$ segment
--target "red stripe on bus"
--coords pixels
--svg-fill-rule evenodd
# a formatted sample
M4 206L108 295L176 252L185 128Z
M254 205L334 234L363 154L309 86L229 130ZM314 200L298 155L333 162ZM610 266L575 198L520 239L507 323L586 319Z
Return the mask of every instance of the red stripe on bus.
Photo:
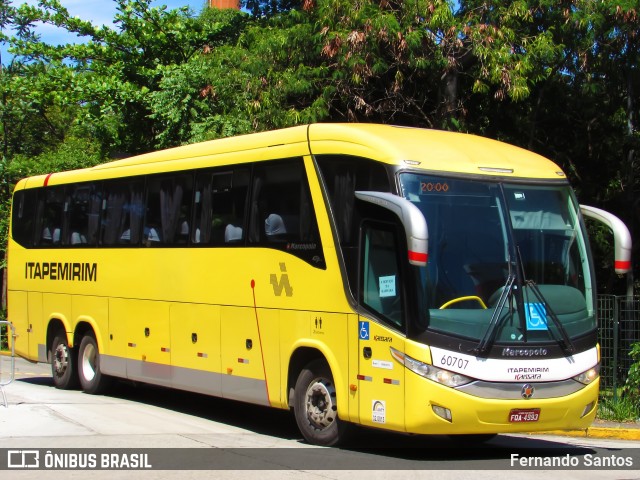
M408 252L409 260L412 261L417 261L427 263L428 257L428 253L423 253L410 251Z
M43 187L44 186L48 186L48 183L50 178L53 174L54 173L49 173L45 178Z
M624 261L616 260L614 266L615 269L630 269L631 267L631 261Z

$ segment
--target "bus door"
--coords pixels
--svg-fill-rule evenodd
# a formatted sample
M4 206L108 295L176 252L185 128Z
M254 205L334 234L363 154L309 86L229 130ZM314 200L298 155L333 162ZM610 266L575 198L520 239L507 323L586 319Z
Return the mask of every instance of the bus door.
M361 237L360 288L360 304L372 315L360 315L358 320L358 374L359 412L360 422L365 425L378 426L395 430L404 430L404 367L392 358L391 348L404 354L405 346L405 303L400 265L398 230L394 224L371 222L364 223Z

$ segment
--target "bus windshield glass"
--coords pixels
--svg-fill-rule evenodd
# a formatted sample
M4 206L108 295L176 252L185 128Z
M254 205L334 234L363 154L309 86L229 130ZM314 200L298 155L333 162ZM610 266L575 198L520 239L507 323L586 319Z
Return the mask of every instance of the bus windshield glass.
M488 338L497 343L545 343L578 337L595 329L593 280L585 235L579 220L579 207L568 185L535 185L449 178L408 173L400 176L402 194L422 211L428 223L429 235L429 259L426 267L420 267L418 291L421 303L429 309L428 330L480 342Z

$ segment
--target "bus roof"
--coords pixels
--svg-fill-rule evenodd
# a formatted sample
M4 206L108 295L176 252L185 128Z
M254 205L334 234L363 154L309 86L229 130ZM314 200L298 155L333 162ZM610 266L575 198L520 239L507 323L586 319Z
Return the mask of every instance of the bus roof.
M339 149L343 151L361 151L363 156L406 167L412 167L432 171L453 172L457 173L540 179L565 179L565 175L557 165L548 159L530 151L505 143L475 135L427 129L371 124L315 124L310 127L310 140L312 153L317 154L335 153ZM349 143L353 144L349 148L345 147Z
M565 179L565 175L557 165L542 156L518 147L479 136L452 132L377 124L318 123L271 131L219 139L158 151L110 162L86 169L30 178L28 183L30 187L105 178L187 169L307 155L336 154L365 157L406 168L422 169L432 172L448 172L464 174L536 179ZM26 187L22 180L20 187Z

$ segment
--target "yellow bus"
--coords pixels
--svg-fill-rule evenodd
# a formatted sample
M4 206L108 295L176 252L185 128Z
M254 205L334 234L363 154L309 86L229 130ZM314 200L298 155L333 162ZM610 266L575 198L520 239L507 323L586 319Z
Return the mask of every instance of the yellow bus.
M79 386L88 393L103 393L115 377L291 410L306 441L331 446L345 439L353 424L414 434L472 435L481 440L498 433L587 427L595 417L599 380L599 357L593 268L581 210L563 172L554 163L526 150L477 136L413 128L360 124L315 124L212 141L142 155L89 168L22 179L15 188L8 256L8 317L17 330L16 353L30 360L51 363L55 386L65 389ZM630 237L622 222L604 211L585 208L582 212L608 222L616 235L616 267L621 274L630 268Z

